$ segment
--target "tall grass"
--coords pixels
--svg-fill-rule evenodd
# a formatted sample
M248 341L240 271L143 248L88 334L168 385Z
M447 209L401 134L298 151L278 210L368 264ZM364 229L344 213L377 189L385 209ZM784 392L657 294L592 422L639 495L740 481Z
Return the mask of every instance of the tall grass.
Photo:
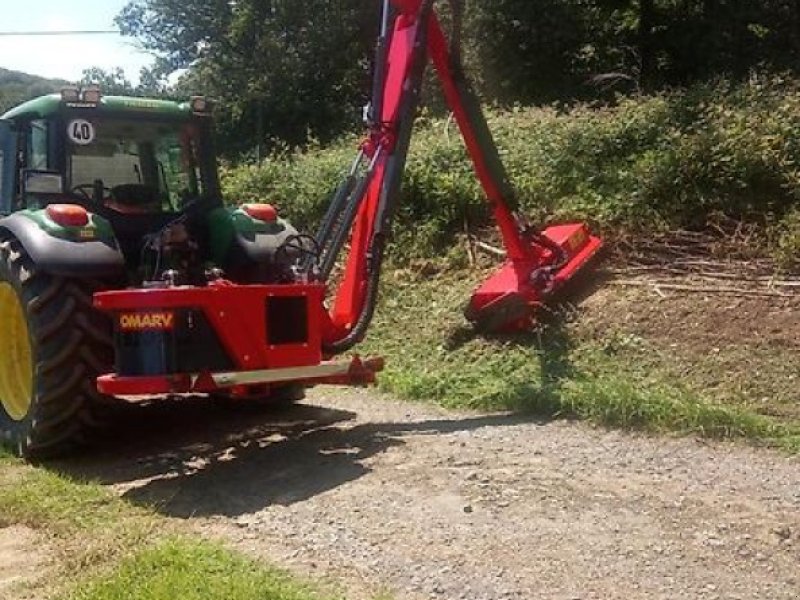
M510 410L551 418L580 418L604 425L657 432L668 431L724 439L744 438L766 442L794 452L800 451L800 423L766 417L740 405L721 403L703 391L676 380L673 373L652 359L654 350L643 341L586 335L579 323L569 324L557 319L549 327L528 335L478 337L466 324L458 309L478 278L465 278L461 272L408 283L387 280L376 320L362 352L380 354L387 359L387 369L379 379L385 389L410 399L436 402L444 406L489 410Z
M681 227L701 228L714 213L774 226L775 246L792 247L800 233L797 216L781 221L800 206L800 81L774 77L756 78L745 84L711 83L660 95L622 99L613 107L580 106L564 111L553 108L520 108L509 111L489 111L488 117L524 212L536 220L583 219L606 231L635 231ZM473 227L489 223L488 210L455 126L448 121L422 116L409 159L397 232L415 231L413 244L422 251L436 251L449 244L452 234L463 229L465 218ZM333 146L277 156L258 166L241 166L223 171L224 192L231 202L259 199L275 202L302 227L313 230L325 208L328 196L353 158L356 141L348 137Z

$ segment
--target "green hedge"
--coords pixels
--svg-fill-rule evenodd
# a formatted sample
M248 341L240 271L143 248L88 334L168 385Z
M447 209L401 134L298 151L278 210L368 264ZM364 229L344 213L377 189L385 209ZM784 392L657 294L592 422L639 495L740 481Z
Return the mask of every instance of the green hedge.
M519 108L509 111L489 111L489 121L525 212L535 220L586 219L604 231L636 231L656 229L703 227L714 212L769 225L781 236L775 243L786 249L794 248L800 227L796 211L800 204L800 81L775 77L755 78L745 85L718 82L654 96L621 99L614 107L579 106L563 112L555 108ZM465 216L473 226L489 223L487 209L454 123L422 116L415 136L404 188L399 231L412 228L433 243L446 243L450 235L463 229ZM274 157L260 166L244 166L223 170L224 187L229 201L271 200L302 226L313 230L325 208L327 198L354 156L356 140L350 137L330 147Z

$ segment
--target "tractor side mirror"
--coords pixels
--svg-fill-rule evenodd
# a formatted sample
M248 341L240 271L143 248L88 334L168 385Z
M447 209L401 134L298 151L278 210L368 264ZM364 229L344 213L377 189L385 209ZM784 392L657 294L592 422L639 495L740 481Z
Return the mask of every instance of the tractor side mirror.
M23 195L34 194L64 194L64 184L62 175L56 171L48 171L27 169L23 171Z

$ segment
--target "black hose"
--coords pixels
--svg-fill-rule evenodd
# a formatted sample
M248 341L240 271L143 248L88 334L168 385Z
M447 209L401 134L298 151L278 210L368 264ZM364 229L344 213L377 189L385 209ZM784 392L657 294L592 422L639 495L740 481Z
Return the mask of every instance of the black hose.
M350 197L358 179L350 173L339 186L332 197L328 210L320 226L317 236L317 240L321 247L325 247L328 243L331 232L338 216L341 212L344 204Z
M378 302L381 272L381 267L386 246L386 237L377 235L372 247L367 285L364 308L352 329L344 338L335 342L323 345L323 350L326 354L335 355L341 354L350 350L358 344L362 342L373 319Z
M365 196L375 174L374 166L365 176L359 179L344 208L344 213L340 224L332 235L332 239L325 241L330 247L322 246L324 254L320 262L320 277L326 281L334 269L337 258L349 235L362 204Z
M568 264L569 260L569 254L558 244L539 231L526 232L532 241L549 250L554 254L556 260L553 264L536 271L544 271L554 273L558 271Z
M376 221L378 229L373 238L370 248L370 255L367 267L367 287L363 307L356 322L349 333L341 340L323 345L323 350L326 354L335 355L349 351L364 339L373 319L378 302L381 272L387 241L386 229L389 224L383 221L390 219L391 213L385 205L386 198L384 197L379 208L380 212L386 212L385 219L379 215ZM435 0L425 0L421 6L419 14L422 25L418 33L417 48L423 53L427 51L427 43L428 23ZM388 181L388 195L395 195L398 191L392 181ZM413 120L413 110L406 117ZM409 139L411 123L404 123L409 127L408 135ZM420 61L424 60L424 56L416 58ZM407 151L407 147L403 147L400 152Z
M464 0L450 0L451 11L452 15L452 29L450 45L450 54L455 64L462 64L462 48L463 28L464 6Z

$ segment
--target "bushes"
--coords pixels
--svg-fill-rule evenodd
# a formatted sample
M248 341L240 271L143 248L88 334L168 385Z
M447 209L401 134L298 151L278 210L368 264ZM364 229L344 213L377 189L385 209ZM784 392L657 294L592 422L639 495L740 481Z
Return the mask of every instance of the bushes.
M775 229L774 252L775 257L780 268L789 271L798 269L800 266L800 209L796 208L785 216L780 222Z
M585 218L601 229L627 231L674 228L702 228L713 213L765 224L776 223L800 206L800 83L775 77L733 86L724 82L696 86L688 90L647 97L622 99L613 107L578 106L566 112L551 108L518 108L509 112L490 111L489 120L524 211L536 221ZM403 231L424 227L426 243L435 246L448 243L450 236L463 228L465 217L473 227L488 224L490 215L454 124L422 116L410 155L399 217ZM246 166L224 172L224 187L230 201L268 199L279 204L300 225L313 230L325 208L327 198L354 156L356 141L348 138L327 149L313 148L304 154L280 155L258 167Z

